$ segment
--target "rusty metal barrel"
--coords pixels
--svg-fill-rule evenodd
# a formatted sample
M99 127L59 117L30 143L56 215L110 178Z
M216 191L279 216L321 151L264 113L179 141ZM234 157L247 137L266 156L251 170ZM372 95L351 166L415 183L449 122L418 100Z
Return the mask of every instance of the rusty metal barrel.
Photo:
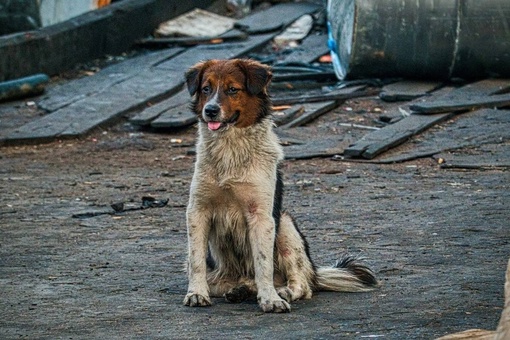
M510 0L328 0L328 16L329 44L338 78L399 77L430 79L448 79L454 77L473 79L487 77L510 77Z

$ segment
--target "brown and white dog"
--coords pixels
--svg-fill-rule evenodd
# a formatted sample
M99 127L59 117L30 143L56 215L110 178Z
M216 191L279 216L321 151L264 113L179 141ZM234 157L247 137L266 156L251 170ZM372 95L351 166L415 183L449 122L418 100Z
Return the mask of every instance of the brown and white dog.
M352 257L346 256L333 267L316 268L309 257L307 242L288 213L281 211L283 183L279 168L283 158L283 152L273 128L271 105L267 90L272 75L269 68L255 61L237 59L233 60L211 60L199 63L188 70L185 76L189 92L193 96L191 108L199 117L195 170L190 190L190 197L187 211L189 288L183 304L190 306L211 306L210 296L219 297L224 296L229 302L239 302L256 295L260 306L264 312L288 312L292 301L311 298L313 290L345 291L352 292L367 291L378 285L371 270Z

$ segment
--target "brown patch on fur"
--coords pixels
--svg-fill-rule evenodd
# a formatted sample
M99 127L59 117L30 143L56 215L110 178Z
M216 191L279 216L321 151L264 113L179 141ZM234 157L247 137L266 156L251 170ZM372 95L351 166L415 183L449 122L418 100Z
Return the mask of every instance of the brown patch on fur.
M291 255L291 251L287 246L288 241L285 235L278 234L276 238L276 243L277 247L276 248L280 256L285 257L287 257Z
M258 206L257 202L253 201L249 201L248 204L248 212L251 214L255 214L257 212L258 208Z
M188 88L191 95L195 95L191 109L204 121L203 112L204 107L211 99L216 97L222 113L218 121L229 122L236 119L234 126L241 128L251 126L270 112L270 103L266 88L272 76L268 67L257 62L249 60L234 59L236 60L209 60L198 64L191 68L185 75Z

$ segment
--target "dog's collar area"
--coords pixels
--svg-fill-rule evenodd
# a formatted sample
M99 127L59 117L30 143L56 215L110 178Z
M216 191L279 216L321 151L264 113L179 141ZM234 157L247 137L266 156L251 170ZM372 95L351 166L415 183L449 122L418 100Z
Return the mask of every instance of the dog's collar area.
M229 125L234 125L237 121L240 115L240 111L236 111L235 113L230 119L225 122L212 121L208 121L206 122L209 130L214 131L220 130L221 128L226 127Z

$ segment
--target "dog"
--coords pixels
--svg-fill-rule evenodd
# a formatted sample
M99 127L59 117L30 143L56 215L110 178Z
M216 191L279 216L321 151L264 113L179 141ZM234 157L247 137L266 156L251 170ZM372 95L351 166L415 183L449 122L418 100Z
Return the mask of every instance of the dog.
M325 290L332 291L358 292L371 290L378 285L373 272L354 257L345 256L332 267L316 268L309 256L308 244L290 214L282 210L283 183L281 165L284 155L278 139L273 129L272 109L268 88L272 75L270 68L258 62L245 59L209 60L196 64L185 73L186 84L192 98L191 108L198 118L198 133L195 168L190 190L189 202L186 213L188 241L188 254L187 267L189 286L183 305L192 306L211 306L211 297L225 297L228 302L240 302L255 296L261 309L265 312L290 312L290 302L302 299L311 299L313 291Z

